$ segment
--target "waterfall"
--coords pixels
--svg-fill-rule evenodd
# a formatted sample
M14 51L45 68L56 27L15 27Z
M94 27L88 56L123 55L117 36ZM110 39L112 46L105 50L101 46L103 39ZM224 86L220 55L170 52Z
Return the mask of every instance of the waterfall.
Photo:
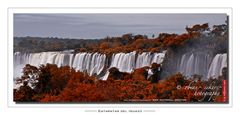
M210 66L210 69L209 69L207 77L209 78L211 77L216 78L221 75L222 75L222 69L223 67L227 67L227 54L225 53L223 54L217 54L214 58Z
M135 51L128 53L117 53L112 55L110 65L106 65L107 58L105 54L95 53L91 53L83 52L75 54L75 55L70 52L44 52L38 53L22 54L18 52L14 53L14 65L17 65L18 68L14 68L14 77L19 77L23 67L27 64L29 64L37 67L41 65L46 65L47 63L51 64L55 64L59 67L64 66L69 66L73 68L82 72L87 72L90 76L97 75L97 76L105 72L105 75L101 76L103 80L106 80L108 76L109 72L108 72L106 67L115 67L119 69L120 70L118 71L131 73L134 69L139 68L146 66L150 66L153 63L161 64L163 60L165 55L165 52L161 53L156 53L144 52L140 54L139 54Z
M52 64L56 64L59 67L64 66L68 65L66 66L71 66L71 61L73 57L73 54L60 52L43 52L41 53L33 53L29 54L28 60L26 60L25 64L30 64L34 66L44 65L48 63Z
M147 66L151 66L152 62L153 63L161 64L162 63L165 56L166 51L164 51L161 53L156 53L144 52L140 54L137 54L134 50L133 52L127 53L121 53L113 54L112 56L111 65L110 63L110 68L113 67L115 67L119 69L119 71L124 72L130 73L134 71L134 69L135 69ZM102 78L102 80L106 80L108 78L109 72L107 71L105 75Z
M77 70L84 72L85 71L91 76L97 74L95 75L99 75L102 71L104 68L106 59L106 55L105 54L93 53L77 53L75 57L73 62L72 67Z
M161 64L164 58L165 54L165 52L163 53L156 53L144 52L140 54L136 54L135 50L134 52L126 53L119 53L112 56L112 59L110 68L113 67L115 67L119 69L119 71L123 72L127 72L130 73L135 69L147 66L149 66L153 63Z
M29 64L37 67L43 64L44 65L48 63L51 64L55 64L59 67L64 66L69 66L73 68L82 72L87 72L91 76L95 75L99 76L101 73L101 79L106 80L109 74L106 67L115 67L120 70L118 71L131 73L135 69L147 66L149 66L153 63L161 64L163 61L165 56L165 52L161 53L151 53L149 52L137 53L135 51L128 53L117 53L112 55L110 65L106 65L107 58L105 54L95 53L91 53L83 52L75 54L75 55L70 52L52 52L30 53L31 54L16 52L14 54L14 78L21 76L22 68L27 64ZM227 66L227 53L222 54L218 54L214 57L206 52L195 52L193 53L186 53L181 56L177 62L176 70L186 76L190 77L194 74L201 75L205 78L209 78L211 77L215 78L222 75L222 68Z
M177 67L178 72L182 73L184 75L189 77L195 74L205 76L203 77L207 76L207 73L209 68L210 62L211 64L212 57L211 55L205 52L196 52L194 53L187 53L181 56L183 57L180 58L180 62L178 66Z
M213 56L205 52L196 52L192 53L187 53L183 54L177 66L177 72L179 72L188 77L190 77L195 74L203 76L205 79L211 77L217 77L222 74L221 73L222 68L227 66L227 54L217 54L213 59Z
M61 51L63 52L52 52L30 53L31 54L16 52L14 54L14 78L21 76L22 68L27 64L29 64L37 67L43 64L44 65L48 63L51 64L55 64L59 67L64 66L69 66L73 68L82 72L87 72L91 76L100 76L102 80L106 80L109 74L107 67L112 68L110 67L115 67L120 70L118 71L131 73L135 69L147 66L151 66L152 62L153 63L161 64L163 62L165 55L165 51L161 53L152 53L148 52L138 53L135 51L128 53L117 53L112 55L110 64L106 65L107 58L105 54L81 52L81 53L74 54L71 52ZM181 73L186 76L190 77L195 74L201 75L205 78L215 77L215 78L222 74L222 68L227 66L227 53L222 54L218 54L214 57L206 52L195 52L193 53L186 53L181 56L177 62L176 71Z
M144 52L146 53L139 54L136 62L136 68L144 67L145 66L149 66L151 62L151 56L150 52Z
M41 65L46 65L47 63L51 64L55 64L59 67L63 66L67 66L66 65L71 67L73 58L73 54L69 53L71 52L46 52L38 53L22 54L19 52L15 52L14 54L14 58L13 62L14 66L14 78L19 77L21 77L20 76L22 72L23 67L27 64L29 64L37 67Z
M115 67L119 69L119 71L124 72L130 72L128 73L132 72L135 67L135 62L136 52L133 52L129 53L118 53L113 55L112 58L112 59L111 63L110 68L113 67Z
M19 52L15 52L14 55L13 62L14 66L12 67L14 67L14 71L13 76L14 78L19 77L20 77L21 73L22 73L22 69L27 63L29 59L29 55L25 53L23 54L22 54Z

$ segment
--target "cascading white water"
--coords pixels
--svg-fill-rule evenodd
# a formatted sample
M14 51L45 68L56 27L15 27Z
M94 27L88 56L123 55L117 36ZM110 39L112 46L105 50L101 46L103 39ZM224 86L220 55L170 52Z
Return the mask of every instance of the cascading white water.
M151 54L150 52L145 52L138 55L136 62L136 68L140 68L142 67L152 65L150 64L155 63L159 64L162 63L165 56L165 52L166 54L165 50L163 53L155 53Z
M91 76L95 74L98 75L101 73L104 68L106 59L106 55L105 54L93 53L77 53L75 57L73 62L72 67L76 69L76 70L83 71L81 72L86 71Z
M104 71L107 69L108 65L106 65L106 56L105 54L95 53L88 53L84 52L75 54L76 55L69 53L71 52L44 52L40 53L22 54L18 52L14 54L14 65L18 65L18 68L14 68L14 73L15 73L14 77L19 77L23 67L26 65L24 64L29 64L35 66L44 65L48 63L51 64L55 64L59 67L67 65L68 66L72 67L76 70L78 70L82 72L87 72L90 76L95 75L99 75ZM164 53L152 53L146 52L139 54L137 54L135 51L128 53L121 53L113 54L112 57L111 63L108 68L114 67L118 68L120 72L126 72L131 73L134 69L139 68L146 66L150 66L152 63L156 63L160 64L163 60L165 55L165 51ZM106 72L104 79L107 79L107 74Z
M214 57L207 53L201 52L196 52L192 53L187 53L183 55L182 56L177 66L177 72L179 72L188 77L190 77L195 74L200 75L202 75L205 79L211 77L209 76L213 76L217 77L222 74L221 73L222 68L226 66L227 64L227 54L218 54Z
M26 65L24 64L28 64L26 63L29 59L29 55L24 53L25 54L21 54L20 52L15 52L14 55L14 61L13 62L14 66L12 67L14 67L14 71L13 76L15 78L20 76L22 72L22 68Z
M185 75L189 77L192 75L196 74L199 75L207 76L207 73L209 68L210 62L211 64L212 56L210 54L202 52L203 53L199 52L195 52L197 53L188 53L184 54L181 58L181 60L177 68L178 68L178 72L180 72Z
M72 67L76 70L82 71L83 72L87 72L90 76L95 75L99 75L107 69L108 65L106 65L106 55L98 53L88 53L84 52L75 54L75 55L70 52L52 52L32 53L28 54L24 53L22 54L19 52L14 52L14 78L21 76L22 69L27 63L34 66L38 66L44 64L50 63L51 64L55 64L59 67L64 66L68 66ZM190 76L195 74L204 76L204 78L217 77L222 74L221 73L222 68L227 66L227 54L218 54L214 57L207 53L202 52L196 52L192 53L187 53L182 56L179 61L177 67L177 72L180 72L186 76L190 77ZM129 53L121 53L113 54L111 60L111 64L110 62L109 68L114 67L118 68L122 72L126 72L131 73L134 69L139 68L146 66L150 66L152 63L156 63L161 64L163 61L166 52L160 53L156 53L144 52L139 54L134 51ZM106 80L109 73L107 71L101 79Z
M26 64L29 64L37 67L41 65L44 65L48 63L52 64L56 64L58 67L65 66L67 66L66 65L71 67L73 58L73 54L72 54L69 52L45 52L39 53L21 54L20 52L16 52L15 54L14 52L14 62L13 60L14 66L14 76L15 78L20 76L23 68Z
M118 53L113 55L112 58L110 68L113 67L115 67L119 69L119 71L123 72L127 72L130 73L135 69L147 66L151 66L152 62L153 63L161 64L162 63L165 56L166 51L165 51L162 53L156 53L144 52L140 54L138 54L134 51L135 52L125 53ZM106 80L108 78L109 72L107 71L105 75L102 78L102 80Z
M133 71L134 69L139 68L146 66L150 66L152 63L156 63L158 64L162 63L163 59L164 59L165 53L155 53L145 52L140 54L136 54L135 50L134 52L126 53L119 53L112 56L112 59L110 68L113 67L115 67L119 69L119 71L123 72L127 72L129 73Z
M130 72L128 73L132 72L135 67L135 62L136 52L132 52L128 53L119 53L115 54L112 56L112 60L111 63L110 68L113 67L115 67L119 69L119 71L124 72Z
M213 78L217 78L218 76L222 75L222 69L225 67L227 67L227 54L225 53L223 54L217 54L214 58L210 66L210 69L209 69L207 77L209 78L211 77Z
M29 54L29 56L28 60L26 60L25 64L30 64L34 66L38 66L43 64L44 65L48 63L52 64L56 64L59 67L69 65L67 66L71 66L71 61L69 60L72 60L73 54L68 53L56 52L43 52L41 53L35 53Z
M149 66L151 62L151 57L152 57L150 52L145 52L143 53L138 55L136 63L136 68L144 67L145 66Z

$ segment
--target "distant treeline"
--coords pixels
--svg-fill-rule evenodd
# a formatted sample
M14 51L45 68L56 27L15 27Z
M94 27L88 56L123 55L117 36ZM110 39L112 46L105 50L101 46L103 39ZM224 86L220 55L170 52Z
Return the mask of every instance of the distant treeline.
M53 38L29 37L31 36L23 37L14 37L14 52L24 52L31 53L49 51L54 51L73 50L76 52L98 52L108 54L116 53L121 52L129 52L133 51L146 52L146 51L151 52L158 52L164 50L168 48L174 48L187 45L192 47L196 47L199 45L204 45L208 48L214 48L218 47L222 50L227 50L228 40L228 27L227 23L220 25L215 25L210 29L208 22L204 24L197 24L191 27L186 27L186 32L180 35L173 33L160 33L157 37L151 36L153 37L149 38L145 35L134 35L130 33L123 35L119 37L106 37L102 39L73 39Z
M32 37L28 36L26 37L14 37L14 52L23 52L32 53L36 52L53 51L60 51L72 49L84 47L89 47L89 45L94 45L99 44L101 40L99 39L70 39L56 38L52 38L46 37L48 38L36 37Z

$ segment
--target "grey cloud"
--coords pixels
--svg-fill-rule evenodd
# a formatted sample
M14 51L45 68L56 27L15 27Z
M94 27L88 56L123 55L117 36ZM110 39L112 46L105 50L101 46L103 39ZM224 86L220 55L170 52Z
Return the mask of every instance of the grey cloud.
M57 37L80 38L102 38L108 36L118 36L126 33L145 34L149 35L153 34L157 34L161 32L179 33L183 33L186 25L192 25L200 23L209 23L211 26L217 24L222 24L226 19L226 14L14 14L14 36L28 36L51 37Z

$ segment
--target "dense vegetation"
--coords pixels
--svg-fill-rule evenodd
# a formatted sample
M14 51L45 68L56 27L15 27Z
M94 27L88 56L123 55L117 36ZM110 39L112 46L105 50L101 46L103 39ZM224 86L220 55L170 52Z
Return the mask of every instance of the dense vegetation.
M203 81L196 76L195 78L191 79L187 79L182 75L178 73L178 74L170 76L169 78L155 83L145 77L146 76L146 72L144 68L137 69L131 74L116 72L117 70L112 70L107 81L98 80L94 77L91 77L84 73L80 72L76 72L75 70L68 67L67 66L58 68L56 65L47 64L46 66L43 65L39 68L30 65L26 65L24 69L24 74L20 79L16 80L17 84L24 84L18 89L14 89L14 101L19 102L80 102L84 103L89 102L129 102L133 101L140 102L222 102L221 87L221 80L225 78L226 72L218 79L211 79L207 81ZM199 93L204 92L215 92L217 91L220 93L213 95L209 94L204 97L204 96ZM218 87L218 89L205 89L205 87L210 87L208 86ZM114 76L122 76L120 77L112 77Z

